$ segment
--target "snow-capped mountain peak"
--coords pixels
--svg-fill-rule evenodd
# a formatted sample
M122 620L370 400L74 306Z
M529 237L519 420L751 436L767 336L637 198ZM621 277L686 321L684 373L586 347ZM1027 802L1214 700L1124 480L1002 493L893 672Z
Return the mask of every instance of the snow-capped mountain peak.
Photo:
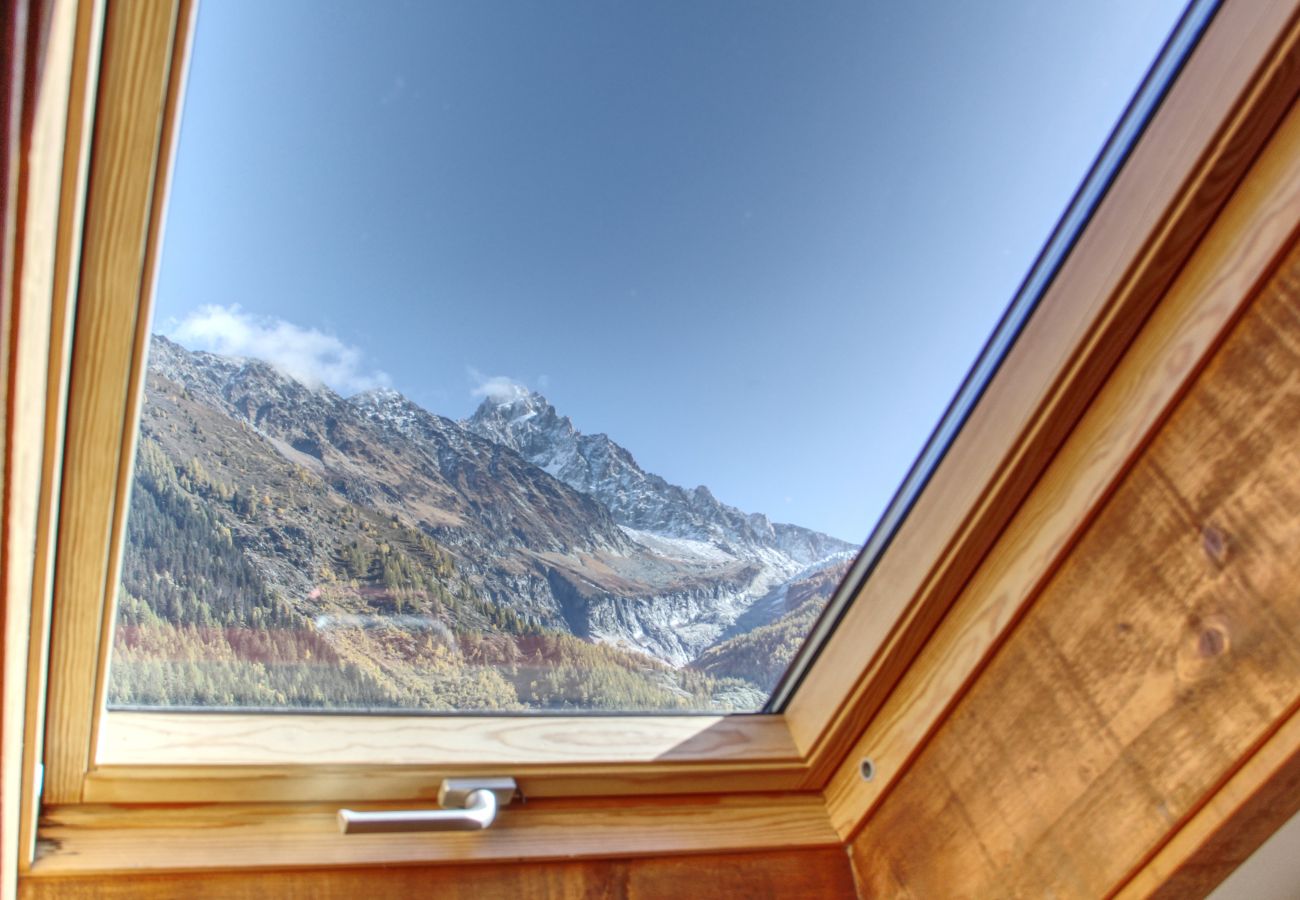
M521 391L515 395L487 397L472 416L462 423L468 430L509 447L570 486L597 499L611 511L619 525L659 536L709 542L735 555L794 571L855 548L843 541L799 526L772 523L764 514L747 514L716 499L706 485L687 490L641 468L631 453L604 434L584 435L540 393Z
M152 409L141 432L181 466L198 457L225 484L252 489L290 522L237 519L242 549L287 594L308 593L314 565L337 569L340 541L364 542L365 532L348 532L360 520L337 515L337 508L366 509L387 527L414 529L443 548L466 578L467 593L538 626L649 653L673 665L687 664L721 637L752 605L807 569L855 549L832 537L723 505L704 485L686 490L642 469L629 452L604 434L584 435L540 393L498 391L462 424L436 415L390 387L369 390L344 398L326 387L309 387L264 361L195 352L155 336L149 360ZM787 611L774 601L748 615L744 622L758 625ZM474 601L457 595L457 603L475 610Z
M519 392L512 394L494 394L485 398L469 422L478 433L512 449L521 450L521 443L528 443L531 435L545 432L553 443L575 437L577 433L570 418L561 416L543 395L519 387Z
M387 425L402 433L407 433L417 419L424 413L423 409L393 388L380 387L360 392L348 398L348 403L374 421Z

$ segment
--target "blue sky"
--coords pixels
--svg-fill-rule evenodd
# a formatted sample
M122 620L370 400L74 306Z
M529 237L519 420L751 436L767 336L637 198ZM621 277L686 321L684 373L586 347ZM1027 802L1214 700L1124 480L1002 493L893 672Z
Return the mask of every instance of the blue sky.
M360 3L333 0L215 0L201 4L153 326L191 346L269 357L305 380L322 380L344 393L388 383L431 410L457 419L473 412L488 378L508 378L542 392L583 431L609 433L648 469L682 485L707 484L722 501L858 541L865 538L1011 296L1182 9L1170 0L1001 0L991 3L550 0Z

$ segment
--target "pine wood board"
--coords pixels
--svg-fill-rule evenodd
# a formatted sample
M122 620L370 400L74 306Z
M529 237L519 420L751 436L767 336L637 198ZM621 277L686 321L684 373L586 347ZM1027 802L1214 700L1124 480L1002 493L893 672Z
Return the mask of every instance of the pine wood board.
M1258 297L1007 641L863 828L852 846L861 888L869 896L938 896L958 885L970 895L1096 897L1114 892L1204 804L1300 702L1300 517L1300 294L1300 256L1292 254Z
M44 380L59 234L60 186L75 25L75 5L66 1L51 8L31 7L31 30L39 29L40 18L48 16L48 38L44 48L30 48L41 61L26 68L39 82L26 86L25 129L20 145L25 157L18 170L17 215L21 217L12 255L13 294L5 290L6 326L0 336L7 350L2 380L9 398L4 405L3 527L3 603L0 607L3 702L0 706L0 896L11 897L16 889L22 827L22 756L27 724L27 654L31 620L32 558L35 552L40 473L43 458Z
M281 715L111 712L105 715L98 766L85 776L83 798L87 802L199 802L212 800L297 802L433 798L443 777L503 774L518 778L531 797L687 793L799 789L806 775L781 716L413 716Z
M1024 504L922 652L824 789L834 823L846 840L851 837L968 688L1146 444L1293 239L1300 216L1300 109L1289 115ZM872 758L878 775L869 784L859 779L857 762L866 756Z
M97 755L99 765L277 765L364 765L379 760L392 765L588 764L725 761L736 763L798 761L798 754L782 717L762 715L724 716L701 715L557 716L362 716L310 714L272 715L229 713L109 712L105 717L103 745Z
M514 776L528 797L625 796L653 796L669 794L712 794L754 791L798 791L807 774L803 764L671 763L646 763L546 765L487 765L480 762L460 765L400 766L338 766L307 764L292 766L132 766L99 768L86 775L83 800L88 803L203 803L218 798L223 802L262 802L291 803L434 800L444 777Z
M434 896L448 900L586 900L590 898L641 900L700 896L798 900L827 900L856 897L846 853L840 848L819 849L770 851L760 854L733 854L620 860L535 863L511 865L460 865L226 873L184 874L120 877L37 879L22 883L21 900L151 900L181 896L194 900L258 900L270 896L287 900L351 900L362 896L376 900Z
M31 79L23 164L20 171L22 221L16 244L14 295L5 290L11 330L6 339L11 367L3 372L9 398L5 419L3 593L3 710L0 795L0 896L12 897L17 873L29 859L32 829L30 776L36 759L29 734L42 720L41 692L30 681L33 660L42 660L43 641L30 642L30 635L40 630L44 609L29 598L44 596L40 519L46 495L47 384L51 347L61 346L67 292L67 258L75 242L77 216L69 216L77 197L75 174L83 175L86 145L81 136L85 104L83 13L94 4L65 0L32 6L29 27L43 34L44 44L31 54L40 62L27 69Z
M1285 822L1300 811L1300 709L1296 710L1192 816L1151 856L1115 896L1119 900L1158 898L1165 900L1206 896Z
M1294 98L1300 79L1295 50L1297 2L1226 3L1218 12L1014 347L876 568L845 615L787 709L792 734L810 760L809 787L823 787L964 586L1096 391L1151 308L1156 304Z
M79 805L50 808L42 819L40 855L30 870L33 876L221 869L315 867L327 861L333 866L645 856L843 846L830 825L819 794L753 794L730 797L625 798L620 800L541 800L504 808L490 830L478 833L341 835L337 826L337 804L288 808L275 806L224 804L135 808Z
M156 223L157 168L169 93L169 70L181 2L154 2L115 5L106 19L104 43L113 50L101 74L87 207L69 398L64 484L76 486L62 495L47 708L45 795L54 802L80 799L82 778L90 767L95 713L101 700L100 663L102 641L111 628L111 613L101 601L116 578L109 546L120 514L115 507L131 445L123 447L120 420L132 401L128 375L134 358L140 296L150 282L145 237Z
M105 0L76 0L75 42L67 91L67 117L59 198L58 241L49 306L49 332L43 433L44 451L39 479L40 491L36 515L27 664L26 729L22 751L22 776L19 869L23 871L34 856L38 785L37 766L44 757L44 733L54 554L57 543L58 499L62 471L64 431L73 318L77 289L97 85ZM25 439L38 440L37 436L28 434Z

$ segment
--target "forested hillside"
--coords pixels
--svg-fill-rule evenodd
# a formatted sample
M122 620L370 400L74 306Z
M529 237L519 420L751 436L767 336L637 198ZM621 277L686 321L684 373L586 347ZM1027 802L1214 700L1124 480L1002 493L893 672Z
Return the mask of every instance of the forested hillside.
M531 708L655 709L708 706L729 686L701 673L675 669L644 656L522 623L510 609L482 602L457 572L448 554L427 537L345 506L338 514L363 536L332 547L318 585L304 601L290 602L271 587L236 545L235 533L277 515L271 495L212 480L196 457L178 467L147 437L138 453L109 699L119 705L168 706L331 707L512 710Z
M425 412L397 395L346 400L324 389L309 389L257 362L194 354L155 338L135 466L109 700L118 705L466 710L587 709L626 710L745 710L762 706L776 659L787 658L834 584L810 593L797 621L786 615L725 642L699 665L686 665L780 583L784 565L696 541L660 538L617 526L603 506L505 448Z

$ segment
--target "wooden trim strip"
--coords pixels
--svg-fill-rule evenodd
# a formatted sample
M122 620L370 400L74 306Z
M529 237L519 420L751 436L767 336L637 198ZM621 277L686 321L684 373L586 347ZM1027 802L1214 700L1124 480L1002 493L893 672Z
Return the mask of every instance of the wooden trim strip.
M13 246L13 281L3 287L8 319L3 377L5 387L3 500L3 603L0 608L3 625L0 683L3 687L0 754L0 896L12 896L19 868L27 861L23 848L24 745L30 700L26 680L31 646L32 593L44 446L45 387L60 250L64 148L72 99L78 10L76 0L62 0L34 10L26 24L32 37L26 69L39 83L23 85L29 104L23 111L28 126L21 140L22 155L7 162L18 164L18 190L14 196L21 221ZM48 25L43 44L35 30Z
M122 446L122 421L130 401L130 373L143 291L148 283L143 251L152 229L156 233L154 188L164 130L173 42L183 4L171 1L115 4L108 10L85 223L76 330L72 360L54 598L46 731L45 797L54 803L80 800L82 780L91 763L92 736L99 689L99 660L105 620L111 620L111 604L104 604L114 571L111 544L120 474L129 459L133 433Z
M97 665L90 746L97 747L101 720L107 704L109 670L116 623L116 600L125 541L125 533L129 504L123 501L129 496L134 475L134 459L138 435L138 424L143 399L147 351L149 346L154 292L161 262L161 251L171 177L177 152L181 111L188 74L188 60L192 45L198 0L178 0L167 72L166 93L162 110L149 219L145 235L133 348L125 411L126 428L122 436L122 448L108 550L108 569L102 599L103 612Z
M207 800L287 802L420 799L435 796L442 777L501 774L518 778L529 796L621 795L798 789L806 773L781 716L473 717L378 717L130 712L110 711L106 715L97 767L86 776L83 800L90 802L199 802Z
M214 798L233 803L337 803L434 801L444 777L514 776L525 795L532 798L597 796L610 797L796 791L804 780L805 770L801 764L635 764L595 765L580 762L567 766L477 764L418 766L336 766L308 764L295 766L157 767L100 767L87 775L83 794L86 803L150 804L211 802Z
M109 712L104 715L103 745L96 756L98 765L151 766L184 764L198 766L245 765L367 765L379 759L391 765L474 764L604 764L694 762L798 762L797 752L781 716L436 716L267 715L234 713Z
M231 872L132 874L109 877L92 875L26 880L20 884L19 900L234 900L289 898L293 900L409 900L416 897L443 900L596 900L650 900L654 898L783 898L787 900L820 900L856 897L850 862L840 848L824 847L680 857L550 861L511 865L483 864L333 868L327 865L309 870L247 870Z
M1213 21L1045 297L888 550L842 620L786 711L792 734L810 761L809 787L823 786L911 663L1101 385L1137 329L1170 283L1294 98L1300 79L1293 53L1297 2L1290 0L1226 4Z
M768 701L767 711L783 711L810 663L890 541L981 395L1070 252L1173 82L1217 10L1218 0L1191 0L1169 37L1034 261L989 338L856 559L853 566L815 624Z
M50 809L43 819L41 852L27 877L157 871L316 867L326 860L332 866L617 857L838 846L840 841L830 826L820 796L813 794L779 794L736 797L627 799L616 805L598 801L555 800L532 802L502 810L492 828L480 833L341 835L337 829L337 805L287 808L230 805L174 808L71 807Z
M971 685L1146 444L1286 250L1293 245L1300 216L1300 110L1293 110L1060 452L938 630L827 785L825 793L835 828L849 840L903 774L923 745ZM869 784L857 776L858 760L871 757L877 774Z
M73 319L77 290L96 96L103 29L104 0L76 0L76 32L71 74L60 199L58 238L51 301L45 400L44 446L31 593L31 622L27 673L26 730L22 759L20 870L24 870L34 857L38 808L37 764L44 758L44 732L54 558L57 536L59 487L61 476Z
M855 838L853 851L867 894L929 896L959 883L973 896L1107 897L1246 760L1300 701L1300 597L1296 575L1300 545L1300 347L1300 246L1292 243L1177 402L1002 646Z

